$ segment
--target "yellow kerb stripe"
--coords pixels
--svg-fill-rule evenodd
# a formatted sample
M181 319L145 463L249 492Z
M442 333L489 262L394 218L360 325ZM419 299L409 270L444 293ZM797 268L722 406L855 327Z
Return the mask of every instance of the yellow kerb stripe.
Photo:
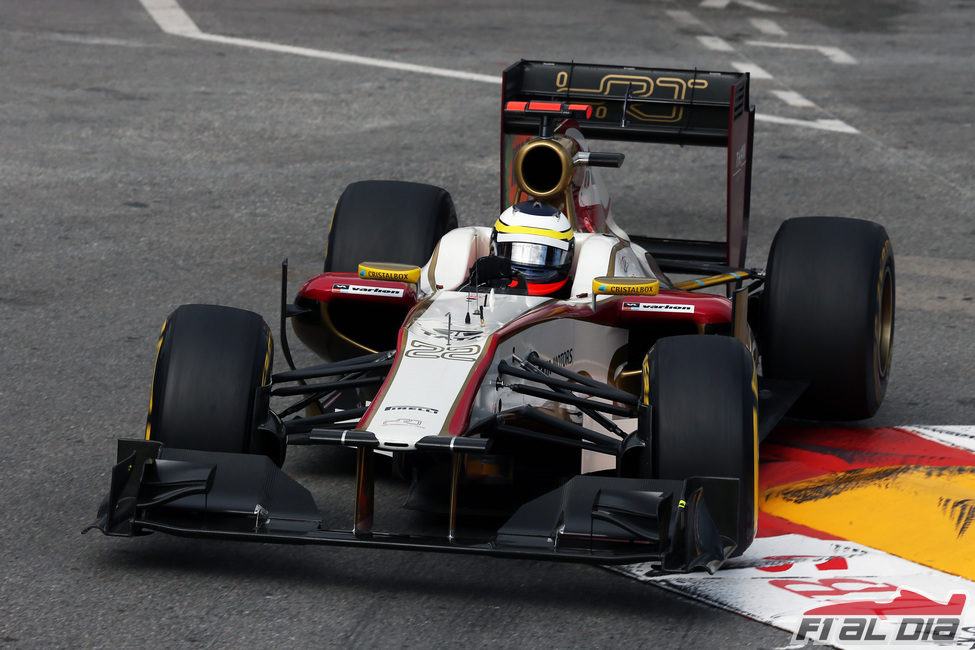
M767 513L890 553L915 562L971 580L975 579L975 526L967 515L971 504L975 501L975 466L893 466L845 471L768 489L762 495L762 510Z

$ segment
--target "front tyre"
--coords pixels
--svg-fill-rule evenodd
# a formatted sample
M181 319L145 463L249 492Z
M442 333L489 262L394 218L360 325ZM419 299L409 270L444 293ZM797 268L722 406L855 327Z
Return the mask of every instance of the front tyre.
M753 359L747 348L737 339L721 336L688 335L662 338L648 352L643 365L644 394L640 420L639 433L645 445L639 458L638 477L681 480L694 476L738 478L737 547L733 555L740 555L754 540L757 520L757 381Z
M271 333L263 319L257 314L235 308L211 305L183 305L176 309L165 322L160 337L147 419L146 439L159 441L170 447L203 451L265 454L280 465L284 458L284 445L271 432L260 428L269 415L269 392L262 388L269 383L273 356Z

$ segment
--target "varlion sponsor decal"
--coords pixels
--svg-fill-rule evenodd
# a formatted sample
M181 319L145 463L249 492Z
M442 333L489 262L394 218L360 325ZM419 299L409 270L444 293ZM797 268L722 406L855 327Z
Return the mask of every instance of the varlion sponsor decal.
M695 307L693 304L659 303L624 302L622 306L622 311L632 311L664 313L695 313Z
M333 292L338 293L360 295L368 295L390 297L402 297L405 291L401 288L380 287L367 285L359 285L341 284L335 283L332 287Z
M363 262L359 264L358 271L359 276L363 278L404 282L414 284L420 281L421 273L421 268L410 265L386 263Z
M658 294L659 288L659 280L648 278L604 277L598 277L593 280L593 293L599 295L637 295L654 296Z

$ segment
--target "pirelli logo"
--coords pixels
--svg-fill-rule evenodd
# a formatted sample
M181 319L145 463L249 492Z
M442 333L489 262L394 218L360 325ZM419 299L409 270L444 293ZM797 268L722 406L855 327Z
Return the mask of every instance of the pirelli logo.
M435 408L410 405L398 405L394 406L388 406L384 408L384 411L413 411L436 414L440 411Z

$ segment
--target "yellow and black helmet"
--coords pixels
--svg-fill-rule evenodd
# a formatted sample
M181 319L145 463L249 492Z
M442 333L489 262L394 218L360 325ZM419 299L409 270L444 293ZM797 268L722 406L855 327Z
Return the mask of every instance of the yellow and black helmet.
M512 205L501 214L494 226L491 239L491 250L492 254L508 259L513 269L525 275L530 295L550 295L562 290L566 284L571 266L574 247L574 234L568 217L552 206L536 201L527 201Z

